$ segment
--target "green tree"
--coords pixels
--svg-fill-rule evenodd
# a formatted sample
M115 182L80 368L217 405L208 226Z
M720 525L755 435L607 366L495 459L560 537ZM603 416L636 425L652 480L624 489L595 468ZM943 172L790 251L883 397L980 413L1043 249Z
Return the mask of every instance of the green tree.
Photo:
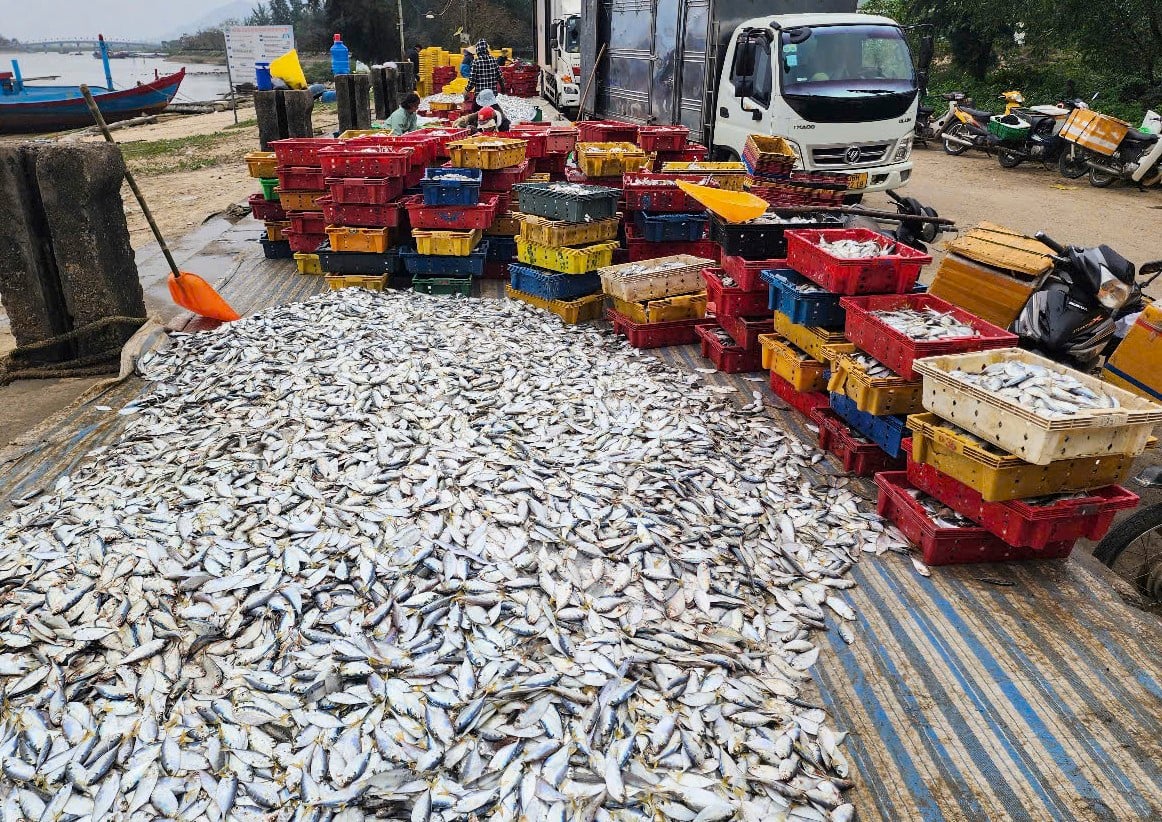
M388 0L328 0L325 7L325 18L330 29L342 35L353 56L368 63L374 63L403 59L395 2Z

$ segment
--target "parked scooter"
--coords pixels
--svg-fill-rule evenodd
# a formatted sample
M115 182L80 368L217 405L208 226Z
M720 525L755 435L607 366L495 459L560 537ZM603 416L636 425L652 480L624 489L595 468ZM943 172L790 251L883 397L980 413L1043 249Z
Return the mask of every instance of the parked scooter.
M958 121L955 115L959 104L971 105L971 101L963 92L954 91L940 95L949 104L948 109L937 118L933 119L934 109L930 107L921 105L918 109L917 117L914 129L914 143L924 145L931 141L939 140L949 126Z
M1070 141L1059 159L1059 169L1062 175L1070 179L1076 179L1088 173L1090 184L1095 187L1104 188L1119 180L1133 183L1142 188L1162 183L1162 138L1157 132L1162 130L1162 115L1150 109L1143 120L1142 130L1128 129L1114 152L1108 156Z
M886 194L895 203L897 212L901 217L897 220L892 220L884 211L873 216L857 214L848 215L843 222L846 228L865 228L895 239L902 244L922 252L927 252L927 244L932 243L944 230L952 230L946 225L949 221L939 222L939 215L935 209L924 205L914 197L901 197L892 190L886 190ZM893 228L886 228L884 223L897 223Z
M1000 139L988 131L988 123L993 117L1009 115L1024 104L1024 98L1020 91L1006 91L999 99L1005 100L1005 109L1003 115L997 115L992 112L972 108L965 105L956 105L953 113L956 121L947 128L942 136L945 152L951 155L958 156L974 148L980 149L990 153L999 144Z
M1012 113L995 119L990 125L994 126L998 123L1017 128L1022 132L1021 136L1007 138L1001 135L1001 142L997 148L999 164L1005 168L1013 168L1026 161L1037 162L1046 168L1057 165L1061 154L1068 144L1059 135L1065 119L1072 110L1079 108L1088 108L1088 104L1080 99L1073 99L1058 105L1046 105L1015 109Z
M1143 507L1117 524L1095 548L1094 556L1109 567L1118 571L1132 582L1140 593L1162 604L1162 503ZM1154 465L1146 468L1134 479L1142 488L1162 490L1162 466Z
M1115 323L1118 318L1142 310L1142 289L1162 273L1162 261L1142 265L1142 273L1147 279L1139 284L1134 265L1106 245L1090 248L1074 246L1064 247L1040 231L1035 237L1054 251L1054 267L1036 292L1032 294L1010 329L1020 337L1022 346L1035 350L1050 358L1086 372L1093 371L1116 346Z

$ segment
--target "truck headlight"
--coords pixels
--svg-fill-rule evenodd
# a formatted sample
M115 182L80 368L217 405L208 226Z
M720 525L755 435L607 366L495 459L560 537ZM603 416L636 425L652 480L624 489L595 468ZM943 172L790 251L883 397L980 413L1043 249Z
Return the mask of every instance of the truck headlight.
M894 155L893 162L903 162L909 158L912 145L912 137L909 136L902 139L899 143Z

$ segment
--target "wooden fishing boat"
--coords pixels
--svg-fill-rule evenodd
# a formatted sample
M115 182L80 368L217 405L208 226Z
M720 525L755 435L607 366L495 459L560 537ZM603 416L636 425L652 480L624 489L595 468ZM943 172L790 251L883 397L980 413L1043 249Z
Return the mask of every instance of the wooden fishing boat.
M94 123L78 86L33 86L14 83L10 74L0 73L0 133L43 133L85 127ZM186 73L184 68L173 74L159 77L152 82L120 90L94 86L90 88L106 121L115 122L143 115L160 113L171 103Z

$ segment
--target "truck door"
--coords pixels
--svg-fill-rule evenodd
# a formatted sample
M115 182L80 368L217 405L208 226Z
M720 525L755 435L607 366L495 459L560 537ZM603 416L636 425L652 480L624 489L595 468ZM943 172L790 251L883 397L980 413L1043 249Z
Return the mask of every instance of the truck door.
M714 143L716 148L728 148L740 157L747 135L754 133L770 134L770 115L774 91L772 63L773 33L768 29L741 29L736 35L723 70L717 105Z

